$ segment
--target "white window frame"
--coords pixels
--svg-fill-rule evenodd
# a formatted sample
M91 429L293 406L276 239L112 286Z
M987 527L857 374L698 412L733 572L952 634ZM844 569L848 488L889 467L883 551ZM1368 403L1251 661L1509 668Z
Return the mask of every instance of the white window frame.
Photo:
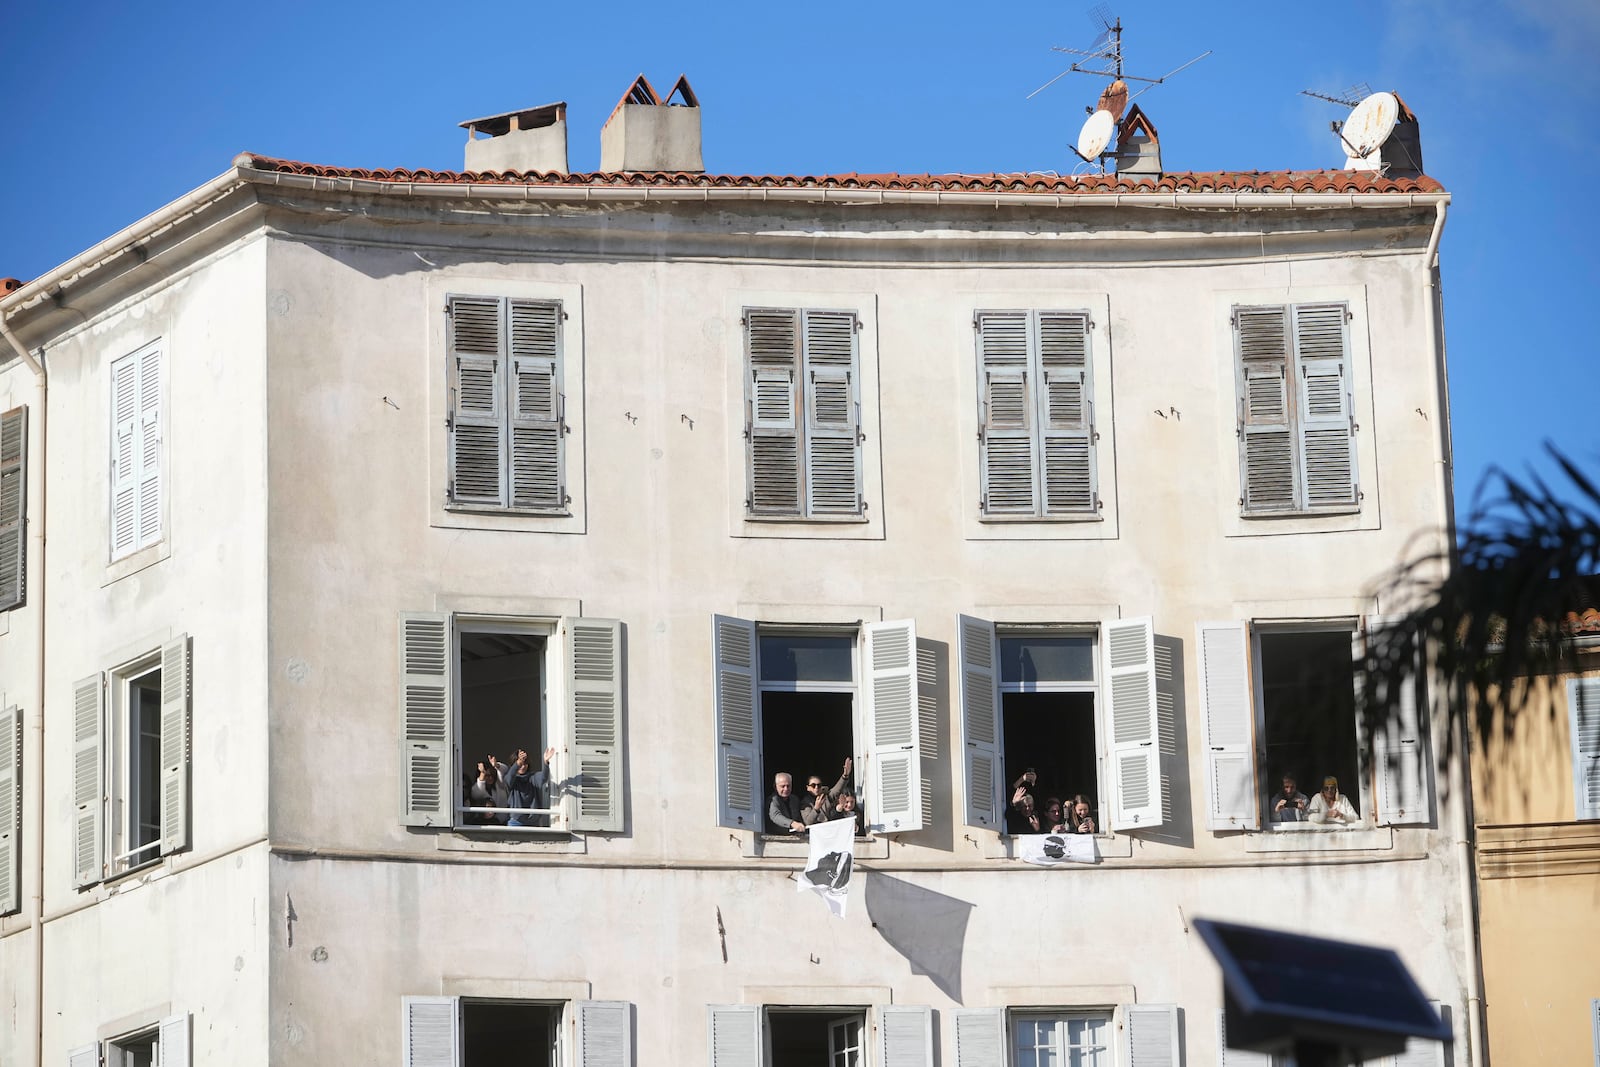
M556 1058L558 1067L634 1067L633 1030L633 1003L624 1001L477 996L403 996L401 1006L402 1064L406 1067L461 1067L464 1051L461 1013L466 1002L520 1003L561 1009L557 1027Z
M1118 1067L1171 1067L1180 1060L1179 1008L1174 1004L1127 1004L1068 1005L1034 1004L987 1008L957 1008L951 1014L955 1051L953 1067L1004 1067L1015 1064L1016 1022L1032 1018L1096 1017L1108 1019L1110 1036L1105 1059Z
M932 1007L917 1005L884 1005L772 1003L768 1004L712 1004L707 1006L707 1035L708 1061L711 1067L761 1067L772 1060L772 1037L770 1021L772 1013L814 1015L830 1024L858 1018L861 1024L858 1064L880 1067L933 1067Z
M154 1023L108 1038L103 1041L73 1049L68 1052L68 1067L122 1067L131 1062L129 1045L150 1045L156 1067L189 1067L193 1061L192 1016L186 1012L164 1018Z
M1020 1065L1021 1056L1019 1024L1048 1020L1062 1026L1073 1021L1093 1021L1103 1024L1104 1041L1095 1048L1104 1052L1102 1062L1109 1061L1116 1051L1115 1012L1110 1010L1066 1009L1047 1010L1018 1008L1010 1011L1007 1021L1008 1049L1012 1064ZM1073 1050L1069 1044L1053 1050L1063 1064L1069 1063ZM1091 1056L1095 1049L1090 1049Z
M762 766L762 692L848 693L852 697L853 783L868 835L903 833L922 829L928 820L922 758L925 742L918 712L920 681L917 671L916 634L912 619L841 625L773 623L716 615L712 617L713 705L718 826L770 836L767 820L768 780L779 769ZM826 635L852 638L851 682L823 681L766 682L761 677L759 653L761 636ZM886 806L885 797L904 797L904 807ZM748 701L750 722L745 723L744 704Z
M111 362L108 375L108 562L115 563L163 544L167 527L170 463L167 422L169 365L163 340L155 340ZM126 375L125 403L119 403L119 385Z
M578 616L509 615L474 612L406 612L399 618L399 744L400 815L403 825L465 833L484 832L531 835L623 830L625 790L622 778L622 725L625 701L620 620ZM461 752L460 634L464 632L523 633L544 638L543 687L540 714L546 726L545 746L557 749L551 764L549 826L519 827L464 824L460 794L465 755ZM441 652L445 666L442 672L433 669ZM536 764L544 753L530 751Z
M1055 625L996 623L996 645L1009 638L1033 635L1049 637L1090 637L1093 642L1091 656L1093 677L1088 681L1005 682L996 665L996 677L1001 703L996 707L998 748L1002 765L1005 747L1003 736L1003 706L1005 694L1012 693L1086 693L1093 697L1095 712L1094 720L1096 771L1095 812L1110 812L1108 804L1111 788L1108 773L1106 723L1101 698L1103 675L1102 637L1099 625ZM1010 805L1010 783L1002 772L1001 788L1003 808ZM1104 827L1097 827L1096 836L1105 837L1111 835L1108 818ZM1005 826L1005 816L1002 810L1001 825ZM1063 796L1064 805L1070 798Z
M110 872L112 876L133 871L159 861L161 854L161 834L158 828L151 840L142 846L134 846L137 812L143 800L155 799L159 805L159 771L155 782L144 782L140 767L141 737L135 737L134 696L136 684L160 671L162 666L159 654L152 654L110 671L111 746L110 773ZM158 698L155 738L159 746L161 736ZM150 710L141 702L142 716L148 716Z
M1569 743L1571 749L1575 820L1600 819L1600 677L1568 679L1567 684Z

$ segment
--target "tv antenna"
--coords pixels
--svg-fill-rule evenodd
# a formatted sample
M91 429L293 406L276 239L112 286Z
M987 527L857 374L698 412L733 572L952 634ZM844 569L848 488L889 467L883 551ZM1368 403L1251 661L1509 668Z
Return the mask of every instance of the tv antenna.
M1132 100L1212 54L1209 49L1158 78L1126 73L1124 65L1123 42L1124 28L1119 18L1103 4L1097 4L1088 14L1097 28L1097 35L1087 49L1052 46L1052 51L1080 57L1072 61L1068 67L1026 96L1031 99L1070 73L1080 73L1112 79L1094 106L1084 108L1089 117L1081 131L1073 153L1088 163L1098 163L1103 174L1106 149L1116 124ZM1126 82L1130 81L1147 83L1130 96Z
M1337 120L1330 122L1330 129L1339 139L1346 153L1345 169L1363 171L1383 171L1382 148L1394 132L1400 116L1401 104L1393 93L1385 91L1373 92L1366 83L1358 83L1338 96L1304 89L1301 94L1351 108L1351 115L1343 123Z

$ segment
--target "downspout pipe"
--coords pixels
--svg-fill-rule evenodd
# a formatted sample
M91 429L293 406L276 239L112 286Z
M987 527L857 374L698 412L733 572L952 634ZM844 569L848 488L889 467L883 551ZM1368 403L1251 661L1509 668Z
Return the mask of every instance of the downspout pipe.
M37 606L37 657L32 739L35 791L26 801L31 814L29 836L34 845L35 864L29 916L32 946L34 987L33 1065L43 1067L42 1043L44 1010L43 1003L44 956L43 951L44 822L45 652L46 574L45 555L47 465L48 377L44 364L25 348L0 316L0 338L35 375L37 386L37 418L28 420L30 432L36 427L39 478L28 480L33 491L33 505L26 516L33 545L26 561L34 573L29 595ZM30 448L28 455L31 464L34 454Z

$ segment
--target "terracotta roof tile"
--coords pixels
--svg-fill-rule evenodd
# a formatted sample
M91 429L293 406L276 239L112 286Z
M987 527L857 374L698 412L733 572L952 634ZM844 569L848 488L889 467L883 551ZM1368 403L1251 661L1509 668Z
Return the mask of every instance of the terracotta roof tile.
M1008 174L841 174L806 176L784 175L727 175L681 172L461 172L442 170L344 168L247 154L253 169L287 174L413 184L490 184L543 186L816 189L895 191L903 190L1056 194L1219 192L1378 193L1439 193L1444 188L1432 177L1392 178L1345 170L1184 172L1165 174L1152 181L1108 175L1060 176L1036 173Z

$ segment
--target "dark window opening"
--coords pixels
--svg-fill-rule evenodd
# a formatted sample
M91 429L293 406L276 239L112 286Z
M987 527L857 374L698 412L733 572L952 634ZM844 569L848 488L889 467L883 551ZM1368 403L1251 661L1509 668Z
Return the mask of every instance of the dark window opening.
M774 792L773 777L781 771L792 775L795 794L804 802L808 801L807 780L812 774L831 789L839 778L844 760L854 752L853 699L850 693L824 693L769 691L761 694L763 791L763 827L768 832L774 832L766 819L766 802Z
M161 771L161 672L158 668L130 681L128 692L130 762L128 796L128 833L127 850L146 849L129 856L129 867L158 858L158 850L154 847L160 836L161 828L160 783Z
M157 1060L156 1054L159 1040L155 1030L138 1035L122 1038L109 1043L106 1048L106 1067L155 1067Z
M767 1021L771 1052L769 1067L858 1067L865 1062L863 1047L865 1027L863 1014L844 1014L825 1009L817 1011L769 1011Z
M1038 777L1031 791L1039 808L1042 829L1049 830L1042 807L1048 798L1057 797L1065 808L1076 793L1087 798L1097 825L1101 822L1098 807L1099 790L1094 695L1087 692L1057 693L1011 693L1002 694L1005 778L1003 799L1007 805L1007 825L1011 833L1033 833L1010 805L1014 783L1031 766Z
M1284 774L1295 775L1300 792L1310 797L1317 793L1325 776L1333 775L1359 815L1363 812L1354 699L1354 671L1350 630L1311 632L1259 632L1258 639L1265 758L1265 793L1277 792Z
M504 805L473 797L472 783L479 777L480 765L493 756L501 765L512 766L518 749L528 751L532 769L537 772L550 736L545 711L545 638L535 634L464 631L458 635L458 668L460 740L460 771L463 807L495 807ZM509 817L481 811L464 813L458 821L471 825L503 825ZM548 788L537 799L533 807L551 806ZM529 817L533 825L549 825L548 815Z
M476 1001L462 1000L461 1005L462 1067L500 1067L505 1064L516 1064L520 1067L556 1067L561 1005L512 1001Z

